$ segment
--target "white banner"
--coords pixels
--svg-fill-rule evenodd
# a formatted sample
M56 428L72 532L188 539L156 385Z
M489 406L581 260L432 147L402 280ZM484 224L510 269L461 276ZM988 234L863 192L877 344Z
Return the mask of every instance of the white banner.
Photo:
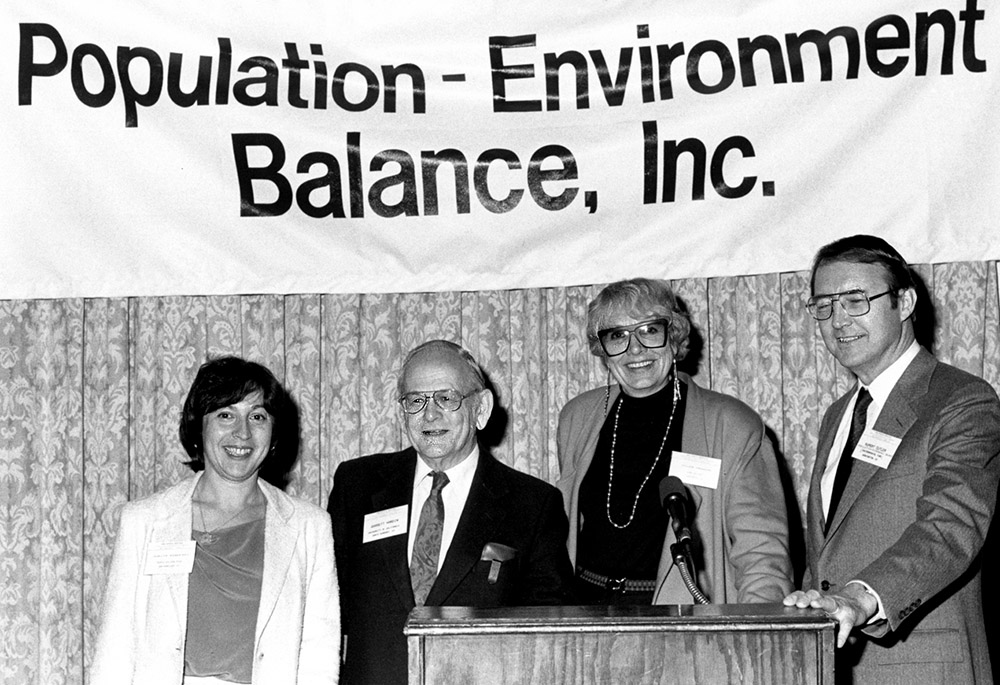
M1000 12L981 0L809 3L794 1L477 2L352 0L328 2L15 2L4 4L0 61L0 153L4 162L0 226L0 298L249 293L368 292L499 289L595 283L642 275L675 278L805 270L819 245L848 233L884 235L913 263L1000 258L1000 83Z

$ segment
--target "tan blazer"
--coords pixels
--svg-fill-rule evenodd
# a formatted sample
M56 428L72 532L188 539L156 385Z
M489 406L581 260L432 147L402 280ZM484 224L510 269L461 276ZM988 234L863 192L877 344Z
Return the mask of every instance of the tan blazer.
M190 540L193 491L201 473L140 501L124 504L103 602L100 627L90 670L91 685L179 685L183 680L189 574L142 575L143 563L150 542ZM307 685L336 683L338 679L340 628L338 591L330 519L322 509L289 496L261 480L258 484L267 501L264 566L259 610L257 618L252 683L263 685L302 683Z
M715 603L779 602L792 588L792 568L789 553L787 513L776 458L770 441L765 437L762 419L738 399L698 387L689 376L680 374L688 389L681 444L684 452L721 459L721 472L717 489L687 486L696 512L691 532L699 541L704 555L696 561L699 588ZM580 486L592 460L604 420L605 388L598 388L572 399L561 411L558 429L558 444L561 473L557 487L562 491L570 522L568 544L569 556L575 565L579 518L578 499ZM694 601L674 568L669 546L675 542L673 530L668 526L658 571L655 604L690 604ZM621 390L613 385L607 405L609 410Z
M825 536L819 484L840 422L854 389L831 406L821 423L817 455L808 500L806 589L837 590L850 580L863 580L880 595L888 619L865 629L866 633L838 652L838 680L853 671L853 683L917 685L928 683L992 683L981 601L980 553L994 509L1000 475L1000 401L988 382L938 361L923 348L903 373L873 429L902 439L886 470L857 460L828 532Z

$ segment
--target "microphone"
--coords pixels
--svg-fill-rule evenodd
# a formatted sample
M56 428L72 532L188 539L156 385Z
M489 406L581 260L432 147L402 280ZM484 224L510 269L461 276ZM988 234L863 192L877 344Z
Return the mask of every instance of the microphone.
M663 508L667 510L678 543L690 544L692 536L690 529L690 506L686 489L682 481L675 476L668 476L659 483L659 492Z
M685 586L697 604L707 604L711 601L698 587L697 575L692 552L692 536L690 531L692 508L683 482L675 476L668 476L660 482L659 489L662 505L668 512L675 535L676 542L670 546L670 551Z

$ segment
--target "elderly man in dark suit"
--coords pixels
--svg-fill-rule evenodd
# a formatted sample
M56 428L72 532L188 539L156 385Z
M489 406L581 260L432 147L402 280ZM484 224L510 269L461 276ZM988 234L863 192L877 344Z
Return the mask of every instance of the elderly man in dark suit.
M837 679L840 683L992 683L982 609L980 554L995 506L1000 468L1000 402L994 389L981 379L940 362L915 342L912 319L918 300L911 273L904 259L887 242L872 236L852 236L823 247L814 260L809 308L832 355L857 376L858 384L830 407L822 421L808 501L806 590L789 594L784 604L822 609L838 621Z
M486 426L495 401L475 360L462 347L439 339L415 348L407 356L399 379L399 403L412 448L396 453L374 455L342 463L336 472L329 502L341 586L344 650L341 684L404 685L407 681L407 650L403 629L408 613L416 606L492 606L562 604L573 577L566 549L568 525L559 493L553 486L498 462L477 444L477 433Z

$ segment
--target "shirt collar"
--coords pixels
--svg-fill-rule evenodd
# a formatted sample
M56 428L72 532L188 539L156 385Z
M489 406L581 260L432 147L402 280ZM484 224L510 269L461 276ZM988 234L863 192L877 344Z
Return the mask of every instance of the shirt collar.
M880 407L885 405L890 394L906 369L917 355L920 347L915 339L903 354L873 380L871 384L867 387L873 399ZM862 385L859 379L859 386Z
M449 469L445 470L450 484L470 482L478 464L479 458L479 449L477 444L473 448L469 455L459 463ZM422 459L418 456L414 479L415 486L421 483L423 479L431 473L433 469Z

